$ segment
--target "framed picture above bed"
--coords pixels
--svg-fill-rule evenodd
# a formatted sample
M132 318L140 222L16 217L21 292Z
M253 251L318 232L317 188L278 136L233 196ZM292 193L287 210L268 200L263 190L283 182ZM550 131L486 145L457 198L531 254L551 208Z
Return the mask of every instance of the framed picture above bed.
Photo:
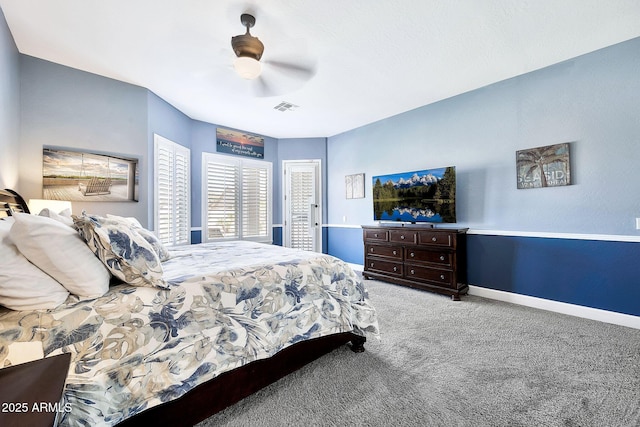
M43 152L43 198L50 200L85 201L97 202L104 201L111 202L138 201L139 176L137 159L122 156L96 153L88 151L52 148L44 147Z

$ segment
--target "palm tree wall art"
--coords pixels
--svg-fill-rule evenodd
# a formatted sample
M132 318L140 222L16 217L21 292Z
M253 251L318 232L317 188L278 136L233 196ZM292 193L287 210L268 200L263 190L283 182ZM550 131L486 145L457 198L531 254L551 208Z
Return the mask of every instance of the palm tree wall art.
M570 168L569 143L562 143L553 145L521 150L516 152L517 176L517 189L523 189L570 185Z

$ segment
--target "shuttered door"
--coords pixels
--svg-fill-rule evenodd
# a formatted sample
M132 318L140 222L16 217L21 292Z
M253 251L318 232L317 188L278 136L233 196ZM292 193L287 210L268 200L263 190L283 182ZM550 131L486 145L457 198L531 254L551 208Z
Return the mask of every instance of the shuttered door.
M291 173L291 179L292 189L296 189L291 194L291 219L290 217L291 224L290 239L291 247L309 251L314 250L314 243L313 234L309 232L312 226L311 221L311 205L314 199L314 175L312 171L304 170L293 170Z
M319 172L319 161L303 161L301 162L286 162L285 167L286 197L285 218L285 246L310 251L321 251L321 225L319 201L320 197Z

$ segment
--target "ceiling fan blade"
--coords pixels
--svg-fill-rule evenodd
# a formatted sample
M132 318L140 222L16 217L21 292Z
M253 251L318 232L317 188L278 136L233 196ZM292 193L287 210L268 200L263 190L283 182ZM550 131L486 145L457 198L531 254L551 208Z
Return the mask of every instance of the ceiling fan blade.
M299 64L282 61L272 60L262 61L267 65L276 69L280 72L294 78L303 79L307 80L313 77L316 72L316 68L314 64Z
M256 97L265 97L274 96L278 95L278 94L274 87L268 83L263 74L258 77L252 83L252 89Z

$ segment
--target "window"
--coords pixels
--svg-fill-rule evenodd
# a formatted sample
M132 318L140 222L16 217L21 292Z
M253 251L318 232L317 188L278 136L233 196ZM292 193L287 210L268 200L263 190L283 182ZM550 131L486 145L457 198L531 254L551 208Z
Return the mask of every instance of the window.
M154 180L155 184L154 205L155 228L159 238L163 243L170 245L190 244L190 150L184 147L158 135L154 135Z
M272 166L270 162L237 158L211 153L203 153L203 241L209 241L217 239L240 239L271 242L272 238L272 229L271 184Z

